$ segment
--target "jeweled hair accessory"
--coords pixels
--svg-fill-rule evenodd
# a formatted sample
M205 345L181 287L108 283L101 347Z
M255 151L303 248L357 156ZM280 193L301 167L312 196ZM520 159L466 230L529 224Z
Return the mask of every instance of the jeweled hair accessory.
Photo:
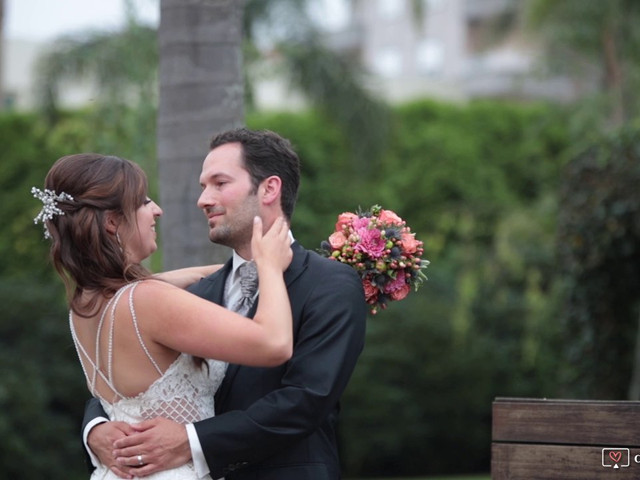
M34 219L34 224L43 223L45 239L52 238L46 224L46 220L51 220L56 215L66 215L63 211L58 208L57 202L66 201L71 201L75 200L72 196L64 192L57 194L54 191L46 189L44 191L32 186L31 191L34 197L42 201L43 205L42 209Z

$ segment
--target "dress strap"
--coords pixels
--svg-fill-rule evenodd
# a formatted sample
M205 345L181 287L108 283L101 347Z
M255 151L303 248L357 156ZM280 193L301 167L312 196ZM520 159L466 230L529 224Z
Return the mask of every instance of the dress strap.
M78 339L73 322L73 315L70 309L69 314L70 329L78 357L90 390L93 395L110 403L115 403L103 398L95 388L98 375L113 392L118 399L126 398L115 387L113 376L113 354L115 319L116 308L122 295L129 289L128 303L135 332L142 349L160 376L164 373L151 355L141 335L133 302L133 295L135 288L139 282L134 282L120 288L116 293L107 303L102 313L97 327L95 349L95 360L90 356ZM106 376L100 369L100 336L108 311L110 320L107 358L107 372ZM89 376L83 357L94 371Z
M96 339L96 360L99 361L99 339L106 313L110 308L111 312L110 319L110 326L108 342L107 367L107 374L106 379L101 370L99 373L104 380L118 397L125 398L115 387L113 379L113 370L112 366L113 362L113 340L115 320L115 311L121 296L129 289L135 285L135 283L125 285L118 290L112 299L106 306L101 317L97 330Z
M136 282L131 285L129 296L129 307L132 318L133 325L140 344L143 350L150 361L153 365L160 376L164 373L151 355L143 339L139 329L137 318L133 302L133 294L135 289L139 282ZM111 338L113 334L113 326L114 322L112 319L112 327ZM112 340L110 337L110 344Z
M103 381L104 381L117 397L124 398L117 390L110 378L104 375L100 369L99 342L100 333L106 317L106 313L119 298L127 287L123 287L106 304L99 321L96 334L95 357L95 361L93 360L79 340L73 322L73 317L72 310L69 311L69 322L72 337L81 366L90 390L93 395L106 401L98 392L96 388L96 382L98 374ZM92 375L90 377L83 361L83 356L93 369Z

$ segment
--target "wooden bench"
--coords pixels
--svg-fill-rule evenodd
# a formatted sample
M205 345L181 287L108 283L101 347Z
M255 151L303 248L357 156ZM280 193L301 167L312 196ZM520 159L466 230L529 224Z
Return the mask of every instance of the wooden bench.
M640 401L596 401L512 398L496 398L493 403L491 465L491 480L548 479L586 480L615 478L620 479L640 479Z

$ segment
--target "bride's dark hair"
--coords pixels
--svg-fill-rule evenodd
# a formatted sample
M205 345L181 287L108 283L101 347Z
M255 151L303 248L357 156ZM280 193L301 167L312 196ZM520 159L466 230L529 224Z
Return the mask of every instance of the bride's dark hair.
M51 168L45 179L45 188L59 194L63 192L73 197L73 200L58 201L57 205L65 215L56 215L47 222L52 241L50 253L53 264L65 284L70 307L77 315L90 316L98 310L97 296L92 296L93 300L82 301L82 293L86 290L96 290L110 298L125 283L148 277L150 272L140 264L129 263L117 237L106 230L107 214L114 215L127 225L136 225L136 211L147 198L148 185L146 175L138 165L126 159L93 153L82 153L59 158Z

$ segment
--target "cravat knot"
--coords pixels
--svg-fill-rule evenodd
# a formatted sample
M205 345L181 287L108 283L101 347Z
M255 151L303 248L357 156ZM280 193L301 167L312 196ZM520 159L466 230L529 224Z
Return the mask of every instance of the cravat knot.
M238 267L239 280L242 297L235 306L233 310L244 315L246 315L252 306L253 300L258 288L258 277L255 262L251 261L244 263Z

